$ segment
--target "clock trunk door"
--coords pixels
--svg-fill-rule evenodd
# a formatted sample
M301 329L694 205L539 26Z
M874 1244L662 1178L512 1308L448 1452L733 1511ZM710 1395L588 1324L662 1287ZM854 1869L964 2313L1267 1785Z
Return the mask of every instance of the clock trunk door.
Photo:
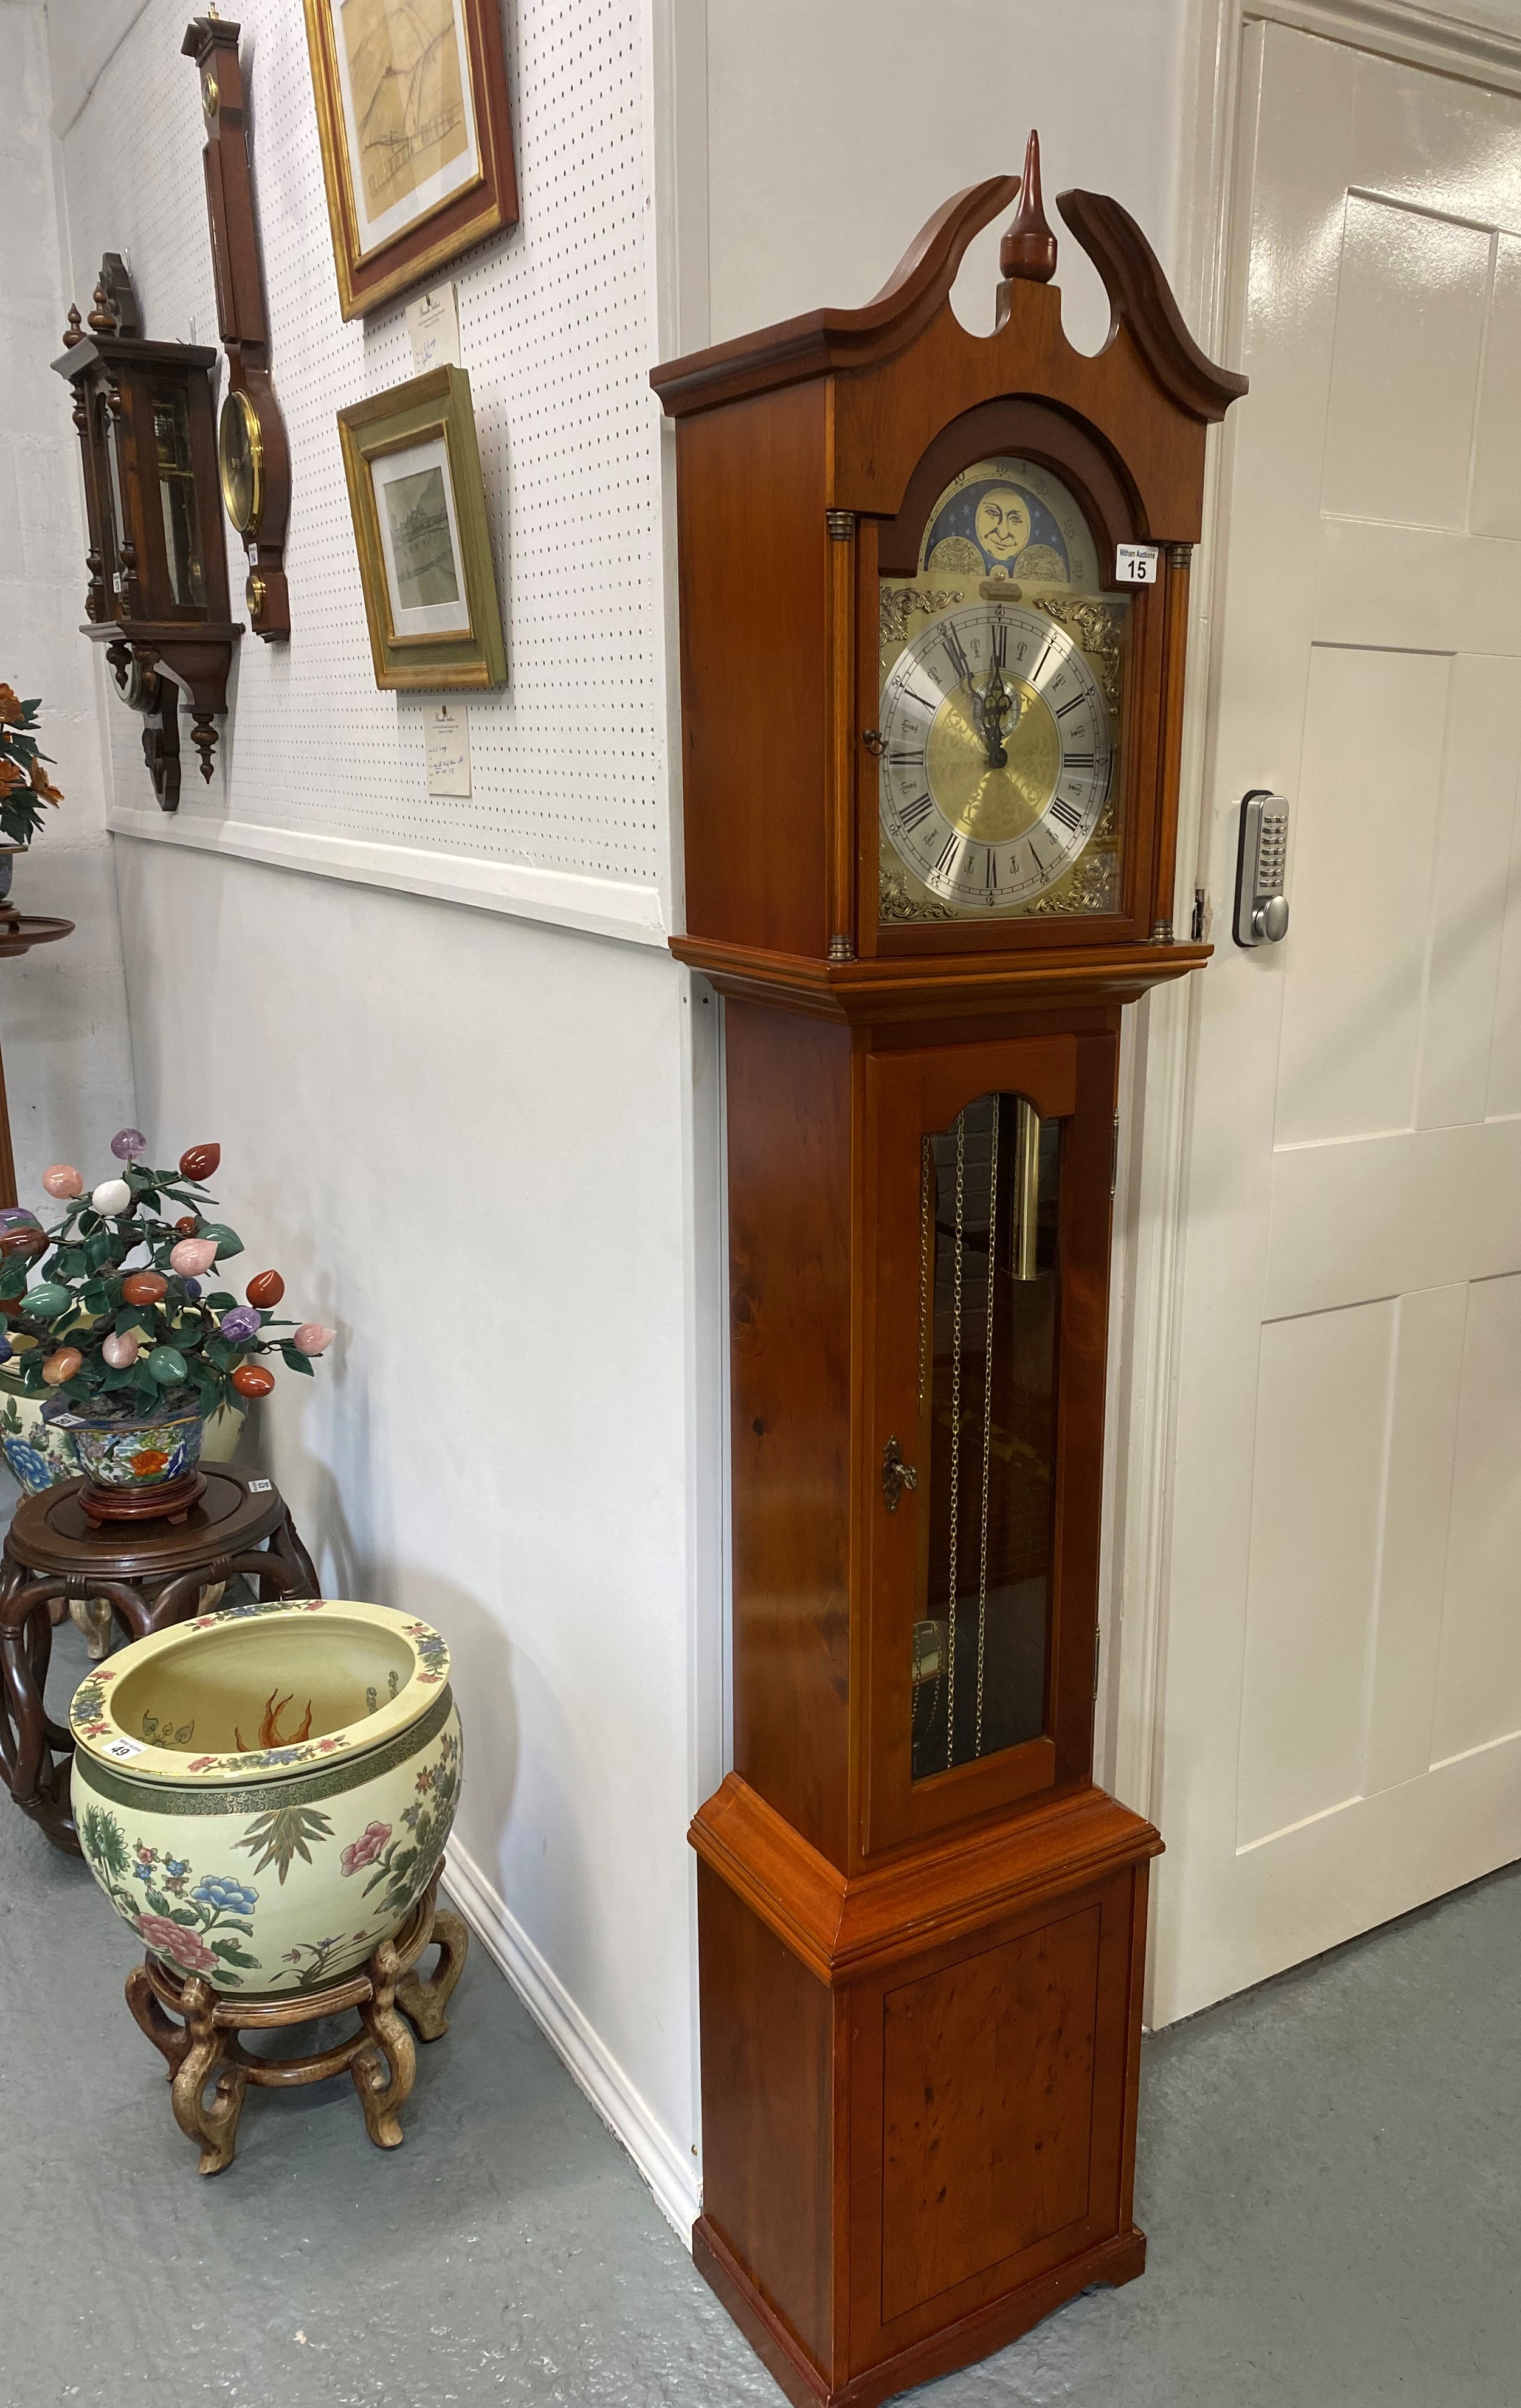
M866 1470L869 1541L863 1849L869 1854L1086 1777L1091 1727L1114 1045L1109 1037L1064 1035L871 1056L867 1068L868 1215L875 1236L868 1341L873 1400Z

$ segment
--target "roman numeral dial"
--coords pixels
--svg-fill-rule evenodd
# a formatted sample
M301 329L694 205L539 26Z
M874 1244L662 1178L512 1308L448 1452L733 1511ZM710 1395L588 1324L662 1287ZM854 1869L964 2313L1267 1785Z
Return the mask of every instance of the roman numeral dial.
M894 854L955 914L983 919L1026 909L1069 876L1098 829L1115 784L1115 728L1092 665L1054 615L1020 603L986 599L934 616L898 651L884 680L879 718L883 744L879 782L884 863Z

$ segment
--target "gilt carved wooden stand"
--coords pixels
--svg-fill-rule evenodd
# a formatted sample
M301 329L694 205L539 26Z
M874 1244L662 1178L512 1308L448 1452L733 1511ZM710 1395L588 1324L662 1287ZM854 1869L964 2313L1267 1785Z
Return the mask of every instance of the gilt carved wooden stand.
M207 1466L204 1492L179 1524L153 1520L93 1528L80 1506L83 1480L64 1484L22 1502L6 1537L0 1578L0 1773L15 1802L58 1847L79 1853L68 1787L73 1743L68 1730L47 1716L44 1693L51 1645L50 1608L58 1600L105 1600L129 1638L136 1639L198 1612L203 1588L242 1574L253 1581L260 1598L320 1595L317 1572L274 1483L223 1465Z
M205 2176L224 2171L235 2156L240 2114L248 2087L290 2088L313 2084L348 2071L359 2097L370 2140L380 2148L396 2148L404 2138L396 2114L411 2094L416 2070L415 2038L432 2042L448 2031L447 2004L463 1971L469 1937L462 1918L437 1905L438 1872L398 1933L379 1943L365 1969L299 1996L233 1997L217 1992L198 1974L182 1974L151 1953L126 1979L126 2000L136 2022L167 2061L174 2115L182 2131L200 2146L198 2172ZM359 2030L325 2049L287 2060L265 2058L245 2049L239 2035L318 2020L354 2010L359 2014ZM422 1956L437 1942L439 1962L429 1977L416 1971Z

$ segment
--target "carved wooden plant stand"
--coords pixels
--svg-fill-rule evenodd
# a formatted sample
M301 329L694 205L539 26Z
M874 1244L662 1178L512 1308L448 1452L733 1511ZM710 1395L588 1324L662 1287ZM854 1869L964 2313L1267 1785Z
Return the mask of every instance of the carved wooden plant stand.
M466 1927L455 1914L437 1906L437 1873L395 1938L380 1942L365 1968L323 1987L294 1995L237 1998L214 1991L200 1974L182 1975L151 1954L127 1976L126 1999L136 2022L167 2061L174 2115L181 2129L200 2145L199 2172L207 2176L224 2171L235 2156L240 2113L248 2086L297 2087L349 2071L360 2100L370 2140L380 2148L395 2148L404 2141L396 2113L412 2092L416 2068L414 2033L425 2042L441 2037L448 2028L446 2006L463 1971L468 1942ZM279 2061L245 2050L237 2035L325 2018L352 2009L358 2012L361 2028L347 2039L314 2054ZM424 1979L415 1969L430 1943L441 1951L434 1974Z
M191 1617L199 1611L203 1588L240 1575L251 1580L261 1598L321 1594L317 1570L274 1484L222 1464L207 1468L204 1493L179 1526L157 1520L93 1529L81 1510L82 1480L64 1484L22 1502L0 1553L0 1778L15 1801L61 1849L79 1853L69 1793L73 1736L47 1714L44 1694L51 1646L51 1609L77 1600L104 1601L131 1640Z

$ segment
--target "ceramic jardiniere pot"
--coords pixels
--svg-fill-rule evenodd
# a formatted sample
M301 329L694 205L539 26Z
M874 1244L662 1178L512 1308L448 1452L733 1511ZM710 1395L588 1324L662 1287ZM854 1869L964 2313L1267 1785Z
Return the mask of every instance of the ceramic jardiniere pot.
M28 1395L0 1383L0 1450L23 1493L31 1496L81 1475L75 1422L60 1427L56 1413L45 1418L46 1407L58 1401ZM243 1411L223 1407L204 1422L200 1451L202 1463L227 1463L234 1457L246 1416ZM67 1405L57 1405L57 1412L67 1413Z
M58 1414L55 1426L71 1428L81 1470L93 1488L137 1493L167 1486L193 1471L201 1454L204 1425L199 1406L192 1402L170 1409L162 1407L129 1418L97 1418L90 1412Z
M117 1911L160 1959L224 1991L300 1993L351 1970L398 1929L437 1868L453 1818L462 1769L460 1726L452 1698L446 1643L429 1626L397 1612L356 1601L245 1605L163 1631L127 1646L93 1672L73 1698L73 1804L84 1857Z
M45 1399L7 1388L0 1392L0 1445L8 1468L25 1496L33 1496L80 1475L74 1428L59 1428L55 1420L44 1418Z

